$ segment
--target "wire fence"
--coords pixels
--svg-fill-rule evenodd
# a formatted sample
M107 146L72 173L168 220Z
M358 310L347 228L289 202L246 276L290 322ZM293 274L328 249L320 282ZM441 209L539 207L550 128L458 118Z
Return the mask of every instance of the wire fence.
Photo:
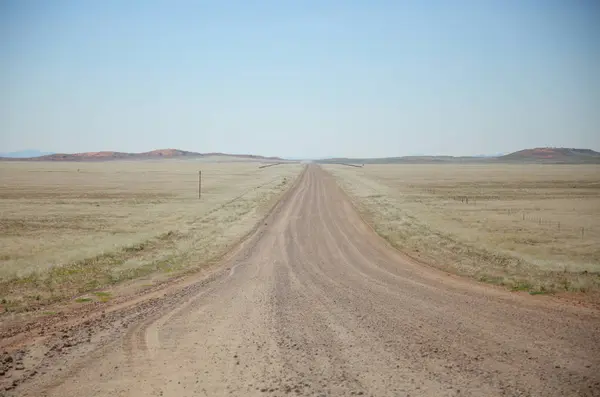
M583 239L587 235L592 232L592 228L588 226L579 226L567 225L563 222L554 219L548 216L545 217L539 214L531 213L524 209L506 208L508 209L498 208L493 208L494 211L501 213L505 212L508 216L513 216L522 221L536 223L540 226L547 226L555 228L558 231L569 231L578 235ZM457 195L444 195L446 199L455 201L463 204L476 206L485 202L502 199L497 195L483 195L479 196ZM439 190L429 188L421 189L422 192L439 196Z

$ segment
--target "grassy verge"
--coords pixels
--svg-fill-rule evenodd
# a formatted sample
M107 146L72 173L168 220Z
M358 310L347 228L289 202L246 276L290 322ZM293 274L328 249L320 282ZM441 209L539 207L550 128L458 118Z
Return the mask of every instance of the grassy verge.
M113 250L80 260L32 272L0 281L0 306L7 312L17 312L30 311L53 302L75 297L76 303L99 302L108 302L112 298L110 293L100 290L122 282L158 273L176 275L186 272L193 272L215 262L237 241L249 232L256 224L266 214L289 187L293 178L288 174L256 186L216 206L180 229L161 233L145 241L119 247Z
M515 237L506 233L503 224L493 218L482 208L479 213L470 212L482 218L468 224L456 226L456 221L443 222L443 216L463 221L465 217L448 209L450 204L428 193L420 196L408 189L403 190L400 184L392 186L381 182L382 173L369 174L369 170L357 172L353 170L329 167L343 189L349 194L357 209L374 230L399 250L420 261L449 272L473 278L483 282L504 286L512 291L525 291L533 295L560 292L600 292L600 265L583 268L566 260L562 267L544 265L551 261L544 257L548 251L539 250L535 259L521 251L502 248L500 244L488 243ZM527 229L521 227L520 234L530 238L538 232L536 224ZM586 252L587 257L595 258L593 247ZM481 231L476 230L474 225L483 225ZM475 238L468 238L473 234L480 234Z
M474 278L480 281L503 286L516 291L526 291L533 294L570 291L577 292L600 291L600 274L585 271L576 273L565 271L550 271L542 269L520 257L475 246L459 239L452 235L439 230L433 230L415 218L405 214L392 207L386 207L381 214L382 207L375 211L370 209L371 205L354 201L364 218L373 226L376 231L396 248L426 263L447 271Z

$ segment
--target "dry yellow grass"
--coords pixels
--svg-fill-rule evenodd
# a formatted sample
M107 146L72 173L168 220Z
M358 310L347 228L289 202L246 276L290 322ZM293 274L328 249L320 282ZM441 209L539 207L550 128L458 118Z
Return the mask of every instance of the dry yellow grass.
M211 261L251 230L290 185L301 169L300 164L288 164L260 169L258 163L209 163L193 161L159 161L155 162L56 163L5 162L0 165L0 300L9 308L25 307L31 302L54 300L113 283L158 271L170 272L197 267ZM202 169L202 200L197 198L198 172Z
M600 166L538 165L368 165L363 168L354 168L337 165L329 165L324 167L337 178L340 185L349 193L364 216L384 238L403 251L435 266L484 281L502 284L517 290L526 290L534 293L556 291L600 291Z

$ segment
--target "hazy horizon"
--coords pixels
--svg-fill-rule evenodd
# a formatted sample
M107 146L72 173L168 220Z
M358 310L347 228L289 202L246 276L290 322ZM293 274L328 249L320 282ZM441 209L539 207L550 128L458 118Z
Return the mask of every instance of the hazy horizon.
M456 155L448 155L441 153L436 154L426 153L414 153L396 156L364 157L330 156L314 157L274 156L276 157L280 157L286 160L292 160L296 161L307 160L322 160L338 158L368 159L377 158L411 157L442 157L446 156L461 157L473 157L488 158L499 157L505 155L511 154L514 152L506 152L504 153L487 153ZM0 157L13 158L31 158L57 154L68 154L83 153L81 152L48 152L35 149L26 149L22 150L9 152L0 152ZM267 156L260 153L241 153L219 152L198 152L201 153L214 153L228 155L252 155L268 157L274 157L272 156ZM176 148L159 148L155 150L175 149L187 151L186 149ZM144 153L139 151L129 152L127 153ZM589 149L587 148L566 148L569 149ZM537 148L524 148L520 150L535 149ZM90 151L90 153L95 153L99 151ZM104 151L107 152L120 152L118 151Z
M35 150L66 153L94 151L142 152L166 148L203 152L221 152L299 158L354 157L389 157L411 155L490 155L537 147L600 148L600 4L595 2L526 1L486 3L473 1L441 2L348 1L260 2L251 5L240 1L173 3L155 1L125 2L111 1L94 3L69 1L33 2L4 1L0 6L0 152Z

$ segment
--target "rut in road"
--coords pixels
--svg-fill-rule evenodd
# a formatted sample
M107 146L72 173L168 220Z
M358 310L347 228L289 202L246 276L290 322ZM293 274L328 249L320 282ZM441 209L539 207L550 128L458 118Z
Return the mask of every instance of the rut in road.
M331 176L314 164L308 166L268 220L240 251L225 261L220 277L190 285L182 293L157 301L144 319L129 327L122 337L80 359L75 369L52 375L54 382L32 384L23 388L23 395L78 396L330 395L415 396L549 396L600 395L600 314L592 309L572 307L553 300L513 294L456 277L414 263L392 249L365 224Z

